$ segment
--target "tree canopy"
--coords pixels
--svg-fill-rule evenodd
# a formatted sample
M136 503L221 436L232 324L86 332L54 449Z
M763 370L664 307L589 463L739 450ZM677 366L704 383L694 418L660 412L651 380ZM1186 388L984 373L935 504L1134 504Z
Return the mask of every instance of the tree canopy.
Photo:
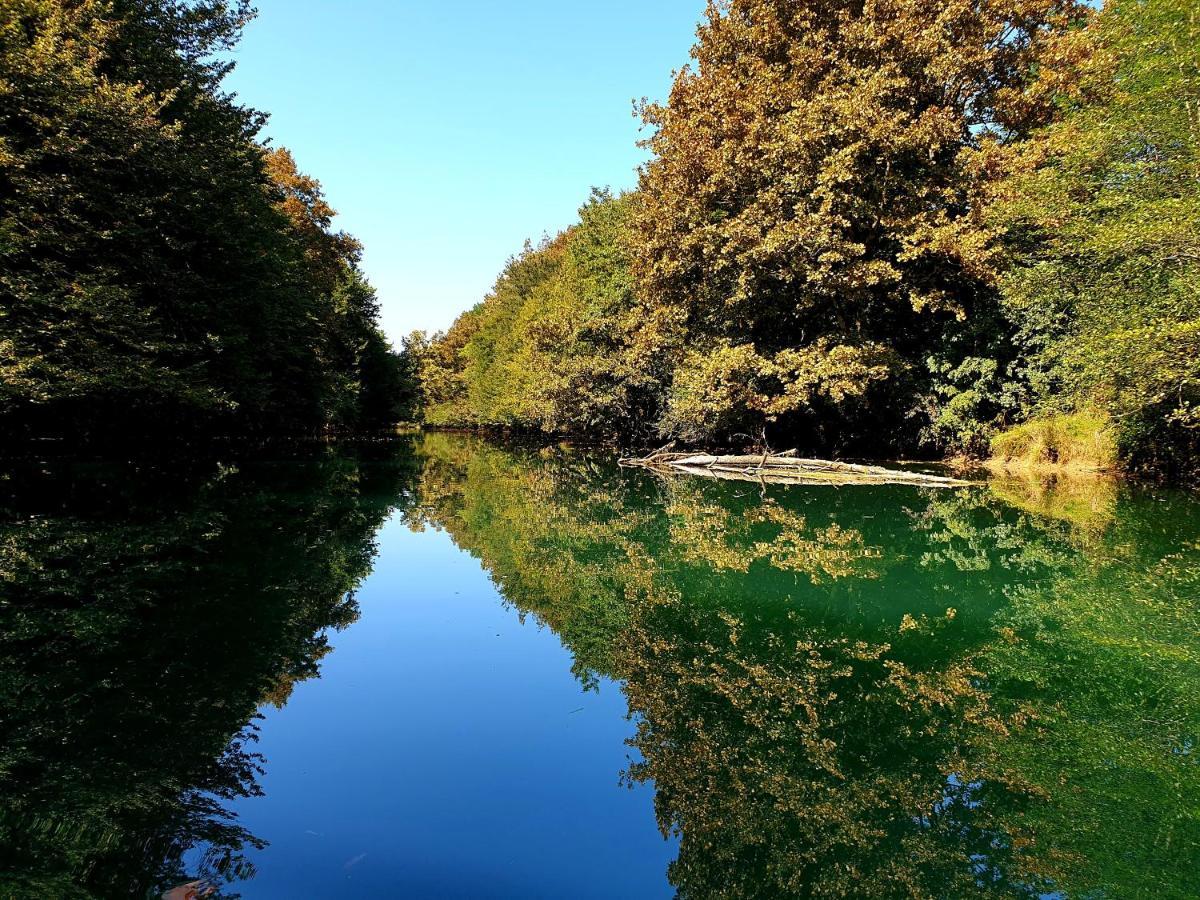
M291 155L257 141L265 116L241 105L220 87L232 64L224 61L251 13L245 0L13 0L0 6L0 411L9 429L68 432L205 424L226 429L268 431L387 423L398 418L391 404L369 398L368 380L401 367L378 328L376 299L358 271L359 245L331 229L332 212L317 182L299 172Z
M991 213L1004 232L1008 264L1003 279L1006 308L1017 329L1040 406L1051 409L1093 407L1115 419L1122 451L1135 467L1178 473L1197 467L1200 445L1200 27L1194 5L1180 0L1114 0L1094 24L1103 53L1089 72L1086 86L1092 102L1072 104L1061 120L1038 132L1023 150L1023 168L1009 181Z

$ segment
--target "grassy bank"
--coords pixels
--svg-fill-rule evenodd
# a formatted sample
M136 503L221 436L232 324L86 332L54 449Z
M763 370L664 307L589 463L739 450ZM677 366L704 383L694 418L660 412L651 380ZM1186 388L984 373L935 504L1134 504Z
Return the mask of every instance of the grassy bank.
M999 434L991 442L992 453L989 463L991 468L1009 472L1036 473L1073 473L1084 474L1116 471L1119 465L1117 442L1111 422L1103 416L1095 413L1077 413L1066 415L1055 415L1036 418Z

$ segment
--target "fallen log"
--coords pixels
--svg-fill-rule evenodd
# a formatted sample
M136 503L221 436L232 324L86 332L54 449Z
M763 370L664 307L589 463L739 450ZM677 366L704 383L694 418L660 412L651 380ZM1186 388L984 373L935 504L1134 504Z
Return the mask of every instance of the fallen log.
M973 482L927 473L827 460L799 458L791 454L726 455L668 452L664 449L645 457L620 459L621 466L645 468L669 474L684 474L725 479L780 484L820 484L834 486L865 484L893 484L947 488L971 486Z

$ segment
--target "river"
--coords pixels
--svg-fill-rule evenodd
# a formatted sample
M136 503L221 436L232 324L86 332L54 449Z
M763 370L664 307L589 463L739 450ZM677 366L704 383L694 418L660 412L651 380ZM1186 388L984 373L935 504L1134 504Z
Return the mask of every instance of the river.
M1008 478L954 491L902 486L760 486L619 469L605 453L503 445L460 435L433 434L387 443L326 447L302 453L109 462L54 458L5 463L0 491L0 897L150 897L202 877L223 897L640 898L921 897L1196 898L1200 889L1200 503L1190 494L1090 480L1050 484Z

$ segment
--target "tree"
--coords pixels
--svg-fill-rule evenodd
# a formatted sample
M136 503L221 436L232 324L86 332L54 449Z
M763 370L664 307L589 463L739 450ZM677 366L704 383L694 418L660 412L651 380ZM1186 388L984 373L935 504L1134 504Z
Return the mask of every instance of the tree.
M664 432L694 439L727 437L730 430L779 421L790 432L826 431L821 443L842 447L867 438L878 447L880 429L912 434L903 416L917 407L926 357L944 334L995 306L978 201L1008 147L1053 115L1051 51L1069 57L1055 38L1084 15L1075 0L812 2L712 0L693 55L696 65L679 73L667 105L644 105L643 118L654 131L646 143L656 156L643 170L634 269L643 299L652 308L676 311L687 339L667 347L678 361ZM716 369L707 361L715 356L731 363Z
M361 366L328 339L340 316L338 285L357 274L358 243L331 228L332 213L316 181L299 172L287 151L268 151L256 140L265 116L238 103L220 87L231 66L226 56L251 14L246 0L13 0L0 6L0 410L7 429L80 435L204 426L235 430L312 430L338 421L346 407L343 389L361 375ZM371 319L378 312L368 304L354 313Z
M636 196L615 196L607 190L596 189L579 211L579 222L563 235L562 259L545 289L533 300L525 320L526 348L521 360L534 374L530 402L537 427L549 432L585 434L595 438L610 438L651 433L661 406L662 385L666 375L651 338L653 323L646 320L635 296L629 265L629 225Z
M528 241L520 254L510 259L491 292L478 309L478 328L465 348L467 401L476 421L485 425L513 425L533 428L544 415L533 394L538 373L529 342L532 321L544 306L555 301L548 295L553 289L563 260L564 240L561 235L554 239L546 238L536 246Z
M630 224L636 195L615 196L607 190L595 189L580 210L578 224L536 246L529 242L521 254L511 259L484 302L461 318L447 335L436 337L427 352L424 369L429 421L436 424L484 424L510 426L608 439L652 434L662 407L663 387L670 372L659 350L663 334L671 332L670 318L652 315L637 301L630 271Z
M1116 0L1106 8L1093 27L1103 52L1087 76L1083 100L1069 105L1063 120L1040 131L1021 153L1022 168L1005 187L992 211L997 227L1005 229L1008 271L1004 279L1005 303L1029 358L1028 373L1043 412L1098 409L1116 421L1121 452L1133 468L1177 475L1195 468L1200 446L1200 63L1200 26L1194 4L1182 0Z
M435 335L425 348L420 361L420 378L424 420L431 425L472 425L478 423L467 403L466 360L465 350L480 327L480 306L476 307L459 316L446 333ZM412 346L421 346L415 340Z

